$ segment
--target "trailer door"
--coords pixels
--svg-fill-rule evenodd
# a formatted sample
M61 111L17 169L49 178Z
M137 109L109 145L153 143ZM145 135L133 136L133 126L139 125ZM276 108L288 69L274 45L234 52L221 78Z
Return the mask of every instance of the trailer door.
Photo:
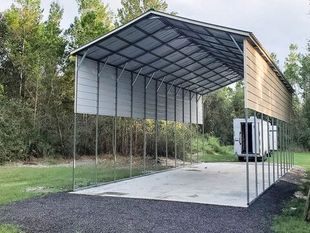
M243 122L241 124L241 150L242 154L246 154L246 130L245 126L246 124L247 123ZM252 123L248 123L248 152L249 154L253 154L253 148L252 127Z

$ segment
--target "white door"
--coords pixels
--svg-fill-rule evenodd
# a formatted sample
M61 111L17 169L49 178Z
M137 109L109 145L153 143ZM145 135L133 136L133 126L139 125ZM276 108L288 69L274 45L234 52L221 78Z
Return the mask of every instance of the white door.
M241 155L241 147L242 149L241 140L241 123L240 119L235 119L233 120L234 136L234 153L238 155Z

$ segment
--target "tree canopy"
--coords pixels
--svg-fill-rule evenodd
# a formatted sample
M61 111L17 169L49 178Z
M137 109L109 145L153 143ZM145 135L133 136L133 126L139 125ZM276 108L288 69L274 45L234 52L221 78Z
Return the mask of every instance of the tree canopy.
M0 13L0 152L0 162L17 159L27 159L33 156L69 156L72 151L72 139L74 84L74 62L68 55L70 51L110 31L116 26L123 24L151 9L168 12L168 4L163 0L122 0L120 9L114 15L108 5L99 0L77 0L78 8L78 14L69 28L62 28L63 10L56 0L52 2L46 20L43 19L43 11L40 0L16 0L10 8ZM284 72L287 78L299 90L294 98L295 130L294 139L298 148L310 149L310 43L306 53L301 54L296 45L292 44L284 65ZM231 87L227 87L217 92L206 95L204 99L205 123L205 132L209 135L219 137L224 144L232 144L232 118L243 116L243 88L242 83L238 83ZM79 128L80 144L84 155L93 150L94 120L91 116L81 116ZM126 140L129 136L126 126L126 119L121 119L120 128L123 144L122 151L126 154ZM102 150L107 152L111 143L112 135L102 138ZM111 131L113 125L110 118L102 118L103 130ZM137 143L141 135L142 126L137 122L135 126ZM277 64L278 60L274 53L273 58ZM147 127L153 128L154 124L149 123ZM171 128L171 139L173 133Z
M145 12L149 10L155 10L165 12L167 11L168 5L165 0L121 0L122 7L121 8L117 10L118 22L120 25L127 23Z

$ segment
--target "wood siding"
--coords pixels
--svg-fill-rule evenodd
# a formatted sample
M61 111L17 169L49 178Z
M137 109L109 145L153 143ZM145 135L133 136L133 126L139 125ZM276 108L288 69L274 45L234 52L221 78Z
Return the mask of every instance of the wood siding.
M277 75L270 66L252 45L245 39L244 42L244 76L245 92L244 96L245 100L245 107L278 119L284 121L288 122L290 120L292 105L292 95L285 86Z

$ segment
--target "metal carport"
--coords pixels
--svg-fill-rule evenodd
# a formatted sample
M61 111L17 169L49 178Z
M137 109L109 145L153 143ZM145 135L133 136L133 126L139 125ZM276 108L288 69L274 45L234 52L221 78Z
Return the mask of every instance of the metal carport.
M289 150L289 125L292 93L293 89L258 41L251 32L244 31L197 21L154 11L149 11L134 20L95 40L75 50L70 54L76 56L75 85L75 116L74 139L74 156L73 169L75 169L76 153L76 120L77 114L91 114L96 116L95 149L96 165L98 154L98 117L101 115L114 117L114 136L113 147L114 161L116 161L116 131L117 117L126 117L145 120L150 118L155 120L155 158L157 162L158 154L157 148L158 120L170 121L179 122L186 124L203 124L203 104L202 100L204 95L240 80L244 80L245 92L245 117L248 118L248 109L257 117L257 112L261 113L261 120L266 119L274 125L283 125L279 140L281 147L281 161L272 161L272 168L269 159L267 166L269 186L288 170L292 165L293 157ZM249 161L247 155L246 164L247 203L250 204ZM262 191L257 188L257 172L255 172L256 180L255 191L256 197L266 189L264 179ZM132 168L132 148L130 152L130 168ZM275 175L275 169L281 165L281 171ZM143 157L145 162L146 150L146 143L144 143L144 150ZM255 171L257 170L257 159L255 159ZM175 145L175 160L177 157L177 150ZM73 177L73 188L75 188L75 181ZM132 137L129 144L132 147ZM266 174L263 169L263 179ZM144 142L146 136L144 132Z

